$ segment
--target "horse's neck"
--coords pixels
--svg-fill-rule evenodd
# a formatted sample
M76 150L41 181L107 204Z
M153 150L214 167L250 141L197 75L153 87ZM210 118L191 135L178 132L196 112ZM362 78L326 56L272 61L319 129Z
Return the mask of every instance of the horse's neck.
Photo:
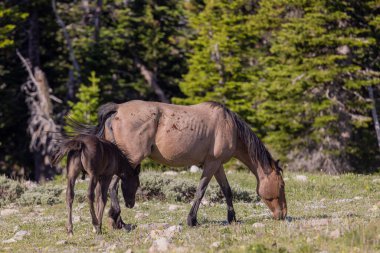
M262 178L265 174L258 162L253 162L250 156L246 146L242 143L238 143L237 148L235 152L234 156L248 167L256 177L256 178L259 182L261 177Z

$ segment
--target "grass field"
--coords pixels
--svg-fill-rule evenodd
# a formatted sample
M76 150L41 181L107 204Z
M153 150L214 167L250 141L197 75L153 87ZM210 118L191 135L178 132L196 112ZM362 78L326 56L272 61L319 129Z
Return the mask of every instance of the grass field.
M238 222L231 225L226 224L226 205L219 201L212 201L211 191L206 193L206 199L201 206L198 215L200 226L193 228L186 227L186 218L191 205L188 199L172 197L140 198L133 209L122 208L122 216L125 222L137 226L132 231L120 230L116 231L109 228L105 216L102 235L95 235L92 231L88 207L85 196L87 181L78 182L76 189L77 194L74 203L74 237L68 238L65 231L66 211L64 200L65 178L59 178L40 187L24 183L16 196L6 199L5 194L12 188L15 193L19 190L13 184L7 191L4 187L6 179L2 178L3 183L0 223L0 252L127 252L153 252L166 247L173 252L351 252L380 252L380 175L361 175L349 174L338 176L314 174L298 174L285 172L285 179L289 218L285 221L276 221L271 219L268 209L260 202L253 200L245 202L243 197L234 202ZM253 175L246 172L235 172L227 173L232 188L248 194L254 192L256 183ZM187 172L170 175L154 172L143 172L140 178L170 178L174 181L186 180L196 187L200 174ZM212 189L217 189L214 181Z

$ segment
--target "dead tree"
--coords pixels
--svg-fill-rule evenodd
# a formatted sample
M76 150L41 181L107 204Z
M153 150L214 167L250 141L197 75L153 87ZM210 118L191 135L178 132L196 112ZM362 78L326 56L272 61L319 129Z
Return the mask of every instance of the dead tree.
M29 149L34 155L35 173L35 180L39 182L51 178L58 172L56 168L51 167L49 156L56 147L56 140L60 138L60 127L56 124L52 118L52 106L51 99L61 103L59 99L50 94L50 91L48 83L44 73L39 67L35 67L33 72L32 70L30 62L23 57L18 51L17 54L22 62L28 73L28 77L27 81L21 88L25 95L25 100L30 114L27 131L31 138L30 142Z

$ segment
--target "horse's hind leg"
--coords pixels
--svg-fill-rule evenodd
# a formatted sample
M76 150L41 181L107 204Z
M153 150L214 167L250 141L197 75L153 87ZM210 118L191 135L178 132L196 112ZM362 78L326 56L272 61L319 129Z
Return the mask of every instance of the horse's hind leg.
M109 187L109 191L111 202L111 206L109 211L108 214L112 228L116 229L120 229L124 227L126 225L125 224L122 220L120 215L121 211L119 202L118 197L118 187L119 177L115 175L114 175L112 179Z
M99 230L101 233L102 223L102 219L104 211L105 206L107 201L107 194L110 183L112 179L112 176L108 177L105 177L100 180L97 189L97 194L99 194L98 198L97 215L98 220L99 224Z
M95 195L95 188L98 180L97 179L94 175L91 175L88 189L88 200L90 208L91 217L92 219L92 223L96 232L96 233L100 233L98 220L96 216L94 205Z
M231 223L233 221L237 222L236 221L235 213L232 200L232 191L229 184L223 167L221 167L214 175L218 183L221 188L224 195L226 199L227 207L227 219L228 223Z
M73 234L72 213L72 206L74 198L74 190L76 178L78 177L79 173L82 169L82 164L81 166L80 160L78 156L70 156L69 154L67 165L67 181L66 198L66 202L68 213L68 218L66 226L67 230L67 232L71 237Z
M194 202L188 216L187 220L187 224L190 226L195 226L198 224L197 221L197 214L199 207L200 204L209 183L216 170L220 168L220 162L216 161L212 161L214 162L209 162L204 164L203 169L203 171L200 182L196 191Z

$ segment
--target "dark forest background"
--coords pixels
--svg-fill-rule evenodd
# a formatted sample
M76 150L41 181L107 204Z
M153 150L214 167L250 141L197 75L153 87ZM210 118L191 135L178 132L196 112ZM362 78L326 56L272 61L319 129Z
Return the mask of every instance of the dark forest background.
M380 129L378 119L380 68L380 2L371 0L344 0L340 1L324 0L238 0L234 1L208 0L78 0L74 1L36 0L6 0L0 2L0 174L42 180L49 178L60 171L49 166L48 155L54 147L54 133L62 132L65 114L70 112L78 119L88 123L96 123L96 107L108 101L123 102L134 99L152 100L180 104L191 104L213 100L223 103L246 120L274 154L282 160L288 170L322 171L327 173L358 172L373 172L379 169Z

